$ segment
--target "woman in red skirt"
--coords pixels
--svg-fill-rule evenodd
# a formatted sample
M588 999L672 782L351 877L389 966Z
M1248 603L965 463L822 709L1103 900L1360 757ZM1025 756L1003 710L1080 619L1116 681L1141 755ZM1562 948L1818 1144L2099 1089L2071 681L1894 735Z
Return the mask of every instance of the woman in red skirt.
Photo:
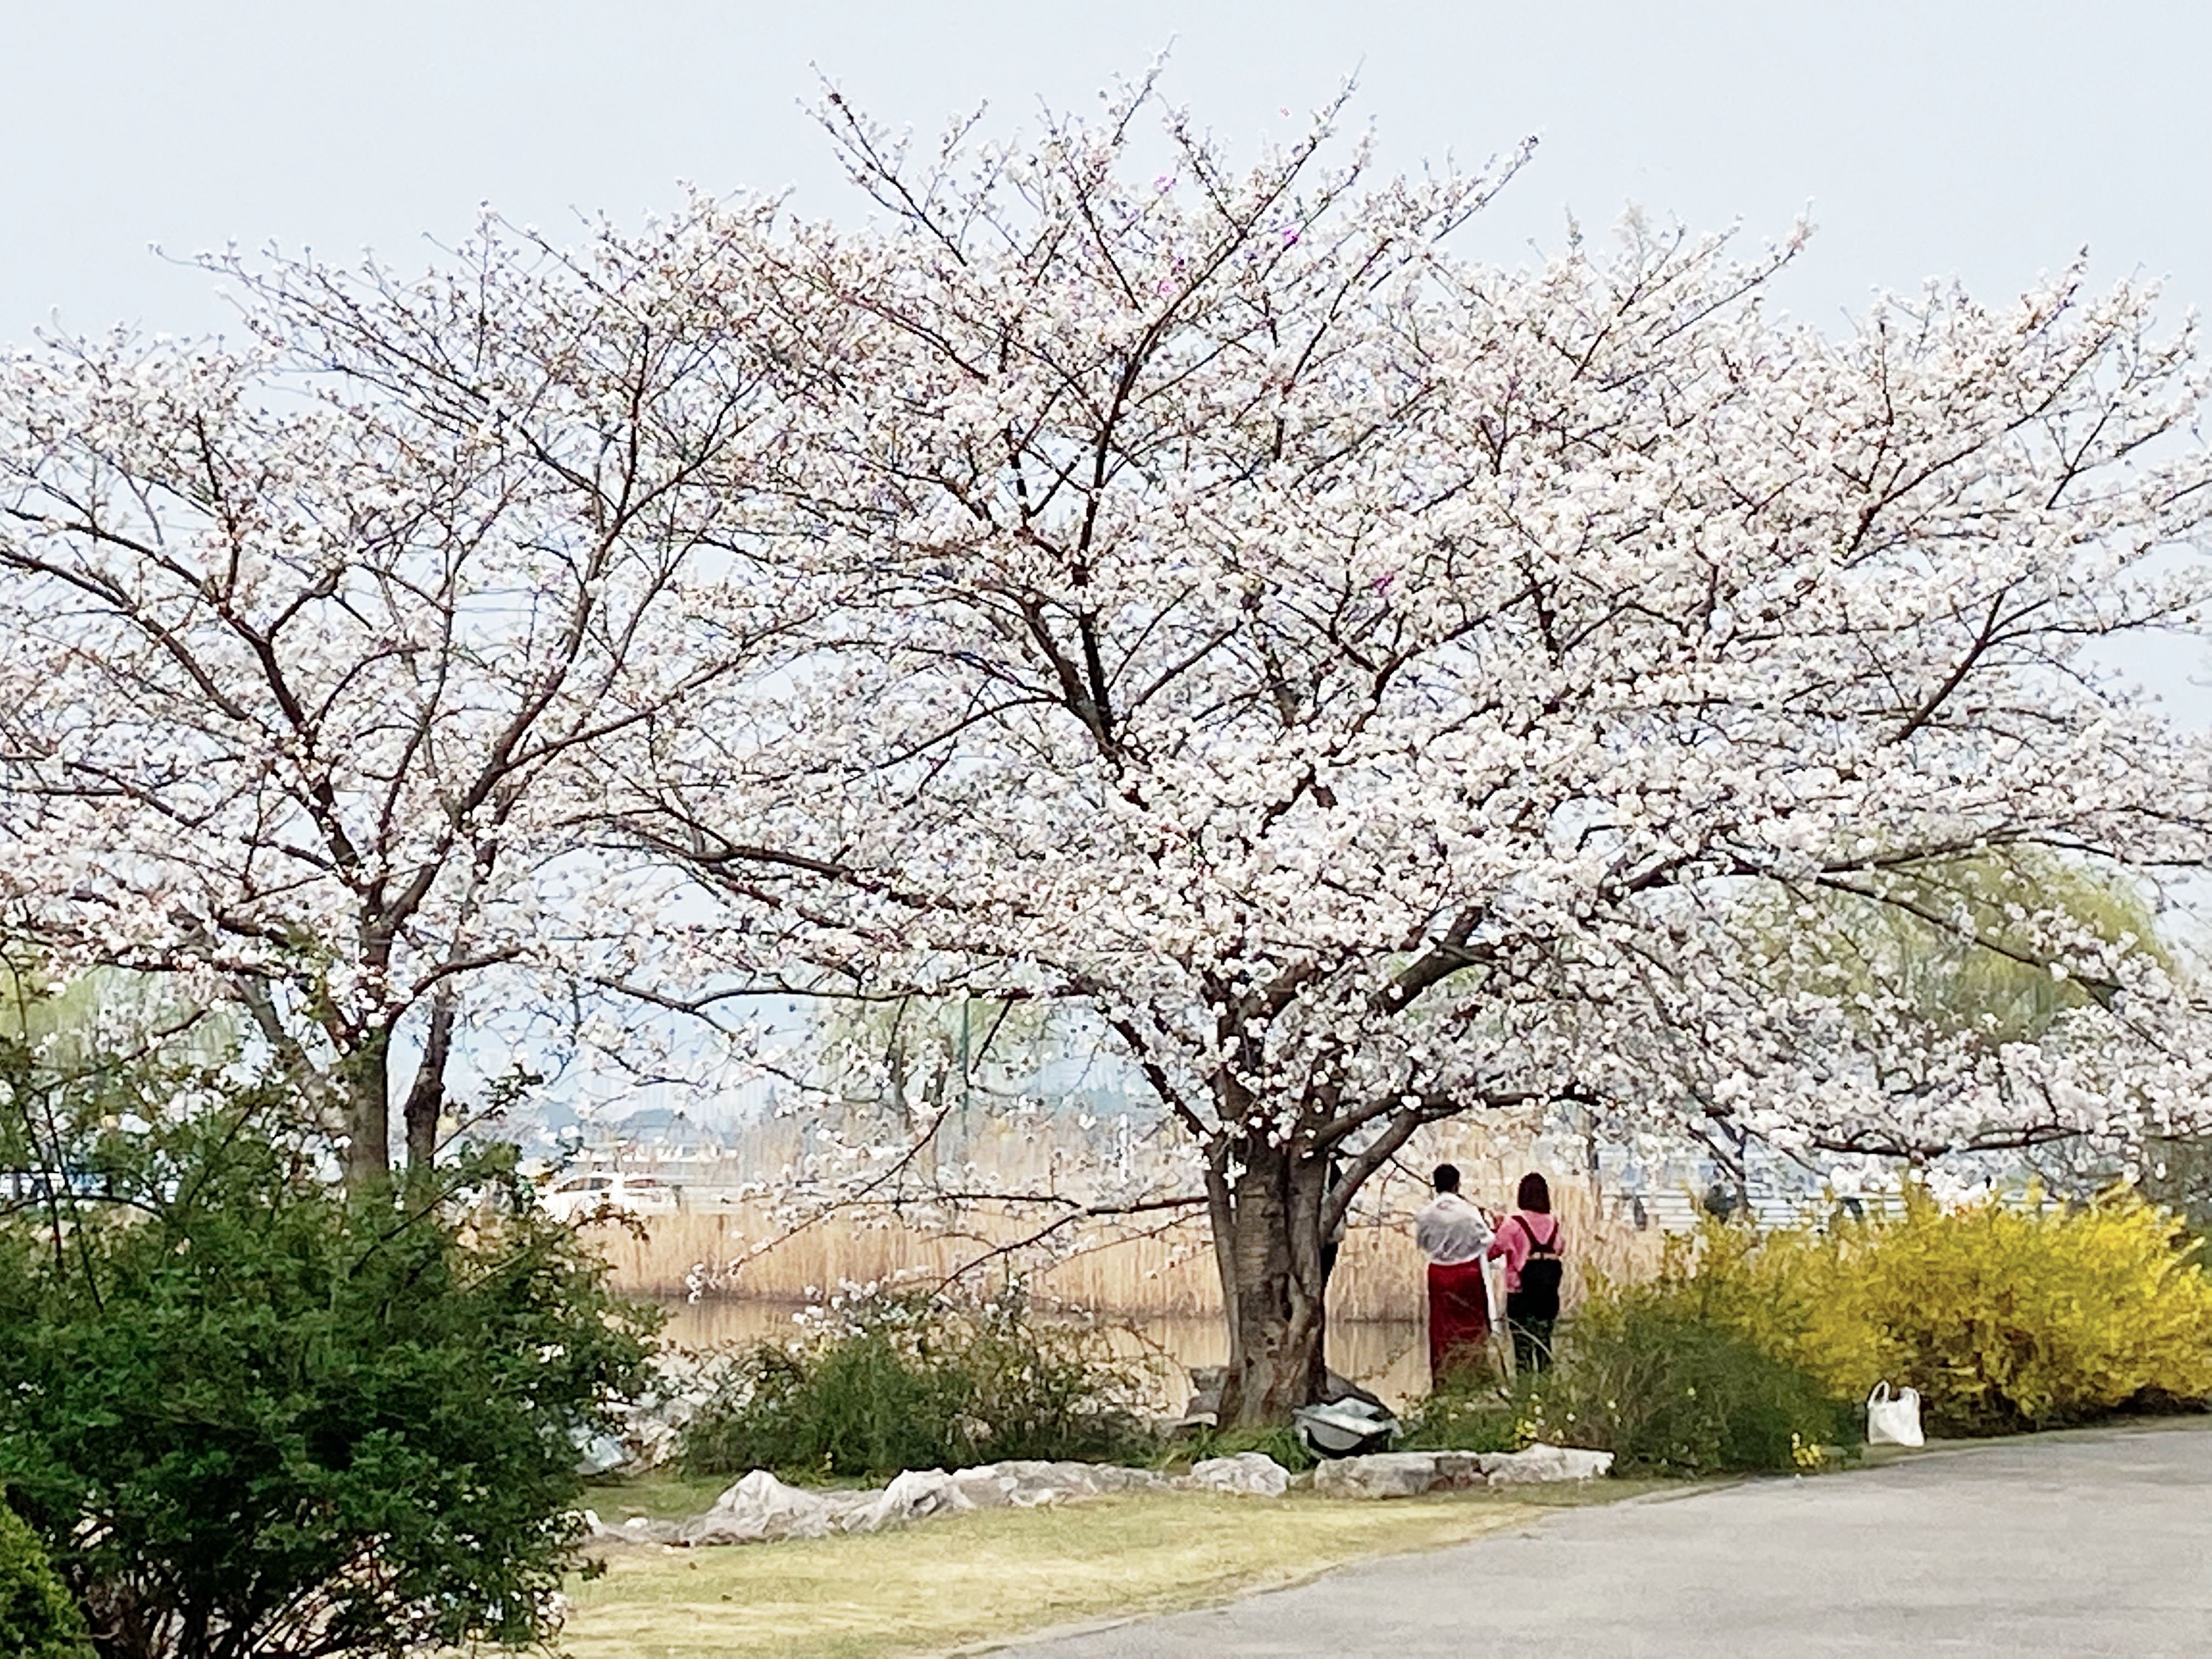
M1481 1212L1460 1194L1460 1171L1448 1163L1435 1169L1433 1179L1437 1197L1416 1218L1415 1241L1428 1259L1429 1357L1432 1387L1441 1385L1449 1374L1485 1369L1492 1316L1483 1277L1483 1261L1495 1234Z

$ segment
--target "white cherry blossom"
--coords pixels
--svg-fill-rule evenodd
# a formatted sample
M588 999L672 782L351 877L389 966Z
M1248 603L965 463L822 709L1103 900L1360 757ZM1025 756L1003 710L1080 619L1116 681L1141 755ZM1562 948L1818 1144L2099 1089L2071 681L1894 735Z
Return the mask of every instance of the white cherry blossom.
M1979 848L2034 847L2147 872L2198 864L2212 820L2206 750L2100 667L2092 647L2141 629L2197 627L2206 571L2166 550L2201 531L2212 500L2191 334L2155 333L2147 290L2090 291L2077 271L1996 308L1942 286L1885 302L1841 338L1771 315L1764 289L1796 243L1757 258L1632 218L1608 250L1577 244L1530 270L1460 258L1450 238L1504 173L1381 179L1330 154L1328 112L1306 139L1242 168L1141 82L1089 122L1052 118L1029 143L912 149L832 99L825 119L881 215L865 229L802 227L775 242L781 302L815 343L780 466L794 555L854 586L766 718L757 704L663 747L625 813L635 832L721 886L739 942L775 915L830 986L1077 998L1100 1016L1200 1159L1233 1332L1231 1416L1278 1417L1320 1382L1327 1241L1363 1182L1426 1124L1461 1112L1522 1120L1570 1101L1612 1122L1802 1151L1917 1156L2172 1124L2200 1109L2208 1054L2196 1008L2151 959L2045 928L2050 961L2106 988L2039 1043L1994 1046L1774 975L1741 921L1753 898L1837 891L1911 902L1916 875ZM1139 166L1133 131L1164 114L1171 162ZM777 736L750 745L713 737L742 718Z

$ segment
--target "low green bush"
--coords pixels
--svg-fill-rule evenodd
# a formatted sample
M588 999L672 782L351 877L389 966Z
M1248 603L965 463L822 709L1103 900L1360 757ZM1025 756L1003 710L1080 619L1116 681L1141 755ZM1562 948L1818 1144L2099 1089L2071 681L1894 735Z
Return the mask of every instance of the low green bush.
M1144 1462L1153 1449L1141 1412L1146 1395L1141 1368L1112 1358L1094 1332L1036 1322L1018 1297L968 1309L929 1297L874 1298L840 1310L835 1327L790 1343L762 1345L732 1358L682 1433L678 1458L687 1474L726 1474L766 1468L788 1479L819 1480L882 1475L908 1468L952 1468L1017 1458Z
M562 1580L582 1563L577 1444L613 1425L611 1400L642 1387L647 1346L641 1314L608 1292L605 1265L533 1206L507 1152L468 1156L392 1193L350 1200L316 1179L319 1146L296 1125L310 1113L278 1083L257 1090L215 1075L139 1079L132 1099L89 1099L88 1130L40 1167L99 1171L96 1196L58 1179L40 1203L0 1212L0 1496L40 1536L54 1571L88 1616L105 1659L250 1652L257 1659L329 1659L474 1644L537 1645L556 1632ZM0 1042L0 1114L46 1128L77 1103L74 1079L49 1079L33 1054ZM102 1123L127 1107L138 1129Z
M1404 1431L1396 1443L1398 1449L1425 1450L1507 1451L1520 1449L1532 1437L1523 1432L1518 1401L1492 1381L1449 1382L1422 1400L1402 1418Z
M1521 1379L1515 1390L1515 1438L1612 1450L1619 1475L1808 1472L1858 1438L1856 1407L1832 1397L1819 1382L1699 1314L1664 1287L1638 1287L1593 1296L1560 1330L1554 1366Z
M1618 1474L1695 1475L1748 1472L1802 1473L1819 1468L1856 1439L1856 1408L1830 1397L1815 1380L1771 1357L1701 1313L1674 1284L1598 1288L1558 1330L1553 1365L1507 1384L1473 1379L1437 1389L1406 1413L1402 1449L1516 1450L1539 1441L1614 1452Z
M94 1659L81 1610L55 1572L36 1534L10 1510L0 1505L0 1652L14 1659Z

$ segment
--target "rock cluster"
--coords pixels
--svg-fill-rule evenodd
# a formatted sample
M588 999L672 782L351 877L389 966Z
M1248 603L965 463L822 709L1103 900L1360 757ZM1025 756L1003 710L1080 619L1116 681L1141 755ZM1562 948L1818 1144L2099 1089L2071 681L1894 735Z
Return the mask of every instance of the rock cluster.
M955 1471L906 1471L883 1488L863 1491L810 1490L786 1485L766 1470L753 1470L721 1494L706 1513L680 1524L635 1520L613 1527L586 1513L591 1537L599 1540L696 1545L734 1544L880 1531L941 1516L995 1508L1029 1508L1121 1491L1197 1490L1279 1497L1288 1488L1289 1473L1261 1454L1202 1462L1188 1475L1171 1480L1152 1471L1106 1464L1017 1460Z
M1173 1483L1180 1489L1279 1498L1287 1491L1290 1473L1266 1455L1256 1451L1203 1460L1194 1464L1189 1474Z
M1132 1490L1168 1490L1175 1484L1167 1478L1152 1471L1115 1465L1066 1461L1012 1461L960 1470L950 1478L978 1508L1004 1507L1027 1508L1103 1493Z
M820 1538L840 1529L879 1493L811 1491L787 1486L765 1470L754 1470L725 1492L705 1514L685 1522L678 1528L678 1540L691 1544L734 1544L785 1539Z
M618 1525L607 1522L593 1510L587 1509L581 1511L586 1537L592 1541L667 1545L676 1543L681 1523L653 1519L641 1516L632 1516Z
M706 1513L680 1524L634 1518L613 1526L586 1511L587 1531L593 1540L665 1545L723 1545L876 1532L942 1516L995 1508L1030 1508L1122 1491L1186 1491L1280 1498L1291 1483L1289 1472L1261 1452L1246 1452L1200 1461L1185 1475L1171 1478L1143 1469L1071 1462L1012 1461L947 1473L938 1469L903 1472L884 1488L864 1491L810 1490L787 1486L766 1470L753 1470L722 1493ZM1315 1490L1342 1497L1393 1498L1488 1485L1588 1480L1608 1472L1613 1455L1540 1444L1518 1453L1400 1452L1352 1457L1322 1463L1312 1476Z
M1487 1482L1492 1486L1585 1480L1608 1474L1614 1461L1613 1453L1553 1446L1539 1442L1518 1452L1480 1454L1477 1461Z
M1382 1453L1323 1462L1314 1473L1315 1490L1342 1497L1381 1498L1406 1497L1477 1486L1584 1480L1608 1473L1613 1455L1538 1443L1519 1452L1480 1453L1456 1451Z
M1395 1452L1366 1455L1324 1462L1314 1471L1315 1491L1339 1497L1382 1498L1416 1496L1432 1492L1463 1489L1485 1484L1475 1454L1462 1452Z

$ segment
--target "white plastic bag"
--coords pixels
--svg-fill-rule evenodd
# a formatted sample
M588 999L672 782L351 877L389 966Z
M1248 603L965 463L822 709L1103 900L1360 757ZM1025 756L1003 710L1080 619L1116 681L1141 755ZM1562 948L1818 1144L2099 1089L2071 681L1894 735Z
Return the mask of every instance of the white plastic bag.
M1899 1388L1893 1395L1887 1381L1878 1382L1867 1401L1867 1441L1869 1445L1890 1444L1917 1448L1924 1444L1919 1414L1920 1395L1911 1387Z
M1482 1260L1482 1272L1490 1322L1488 1340L1493 1364L1501 1376L1510 1381L1515 1375L1513 1352L1505 1314L1505 1264L1501 1259L1486 1256Z

